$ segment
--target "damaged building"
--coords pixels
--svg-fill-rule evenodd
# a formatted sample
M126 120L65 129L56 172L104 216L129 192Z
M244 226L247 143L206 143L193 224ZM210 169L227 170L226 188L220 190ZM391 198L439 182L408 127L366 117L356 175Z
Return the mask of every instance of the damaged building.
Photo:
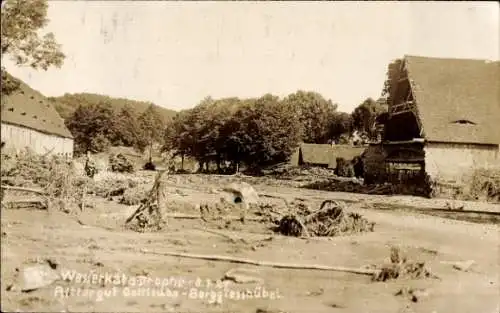
M500 91L499 62L479 60L434 58L411 56L405 56L389 69L389 111L384 127L382 142L370 146L366 153L365 168L367 183L375 183L388 182L412 186L426 190L432 185L434 192L449 186L466 185L475 171L500 167L499 145L500 141Z

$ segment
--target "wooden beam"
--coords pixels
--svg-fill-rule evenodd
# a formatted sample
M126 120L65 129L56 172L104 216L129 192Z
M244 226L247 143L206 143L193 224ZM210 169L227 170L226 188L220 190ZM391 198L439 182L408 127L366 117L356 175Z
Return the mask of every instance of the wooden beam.
M30 188L14 186L1 185L1 189L17 191L24 192L30 192L39 194L44 195L47 193L43 190Z
M406 113L413 113L413 110L409 109L405 109L407 110L402 110L391 113L391 116L394 116Z
M401 141L387 141L382 143L385 144L389 145L393 144L395 145L398 144L403 144L420 143L424 143L425 141L425 139L423 138L415 138L411 140Z

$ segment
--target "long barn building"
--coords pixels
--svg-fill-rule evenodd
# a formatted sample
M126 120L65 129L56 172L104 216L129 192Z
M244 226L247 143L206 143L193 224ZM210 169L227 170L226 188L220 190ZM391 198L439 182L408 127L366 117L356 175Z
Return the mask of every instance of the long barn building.
M73 153L74 140L72 135L65 125L63 120L58 113L51 102L39 92L31 88L25 83L14 78L10 78L17 80L20 84L18 88L7 95L2 94L1 105L1 131L2 153L18 153L24 150L28 149L37 154L46 155L54 155L72 157Z

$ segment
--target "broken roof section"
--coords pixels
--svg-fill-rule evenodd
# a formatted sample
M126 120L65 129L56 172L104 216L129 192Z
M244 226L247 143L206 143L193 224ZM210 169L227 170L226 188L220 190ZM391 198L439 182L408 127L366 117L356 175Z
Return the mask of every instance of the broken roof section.
M18 79L13 77L9 74L10 78L21 82L18 88L8 95L2 95L1 104L1 122L25 127L45 133L55 135L66 138L74 138L65 125L63 120L58 113L51 102L47 98L37 91L31 88L25 83Z
M409 79L423 128L424 136L428 141L479 144L500 144L500 62L495 62L480 60L435 58L411 56L404 56Z

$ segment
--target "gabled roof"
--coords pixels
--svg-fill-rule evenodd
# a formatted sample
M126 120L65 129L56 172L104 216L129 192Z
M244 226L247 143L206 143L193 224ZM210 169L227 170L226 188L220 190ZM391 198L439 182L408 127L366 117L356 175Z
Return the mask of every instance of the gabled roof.
M423 127L424 137L429 141L485 144L500 144L500 62L494 62L481 60L433 58L412 56L406 56L405 61L408 75Z
M301 143L299 147L302 155L303 162L311 164L316 164L329 165L335 163L335 159L333 151L332 146L328 144L315 144Z
M7 96L2 94L1 105L1 121L7 123L19 126L23 126L32 129L48 134L57 135L66 138L74 138L65 125L63 120L57 112L53 105L47 98L37 91L29 87L27 84L11 76L11 79L15 79L20 82L20 87Z
M301 143L299 147L302 154L303 163L328 165L330 167L336 167L336 158L343 158L348 161L351 161L355 157L361 155L366 148L362 146L340 145L318 144L313 144Z

